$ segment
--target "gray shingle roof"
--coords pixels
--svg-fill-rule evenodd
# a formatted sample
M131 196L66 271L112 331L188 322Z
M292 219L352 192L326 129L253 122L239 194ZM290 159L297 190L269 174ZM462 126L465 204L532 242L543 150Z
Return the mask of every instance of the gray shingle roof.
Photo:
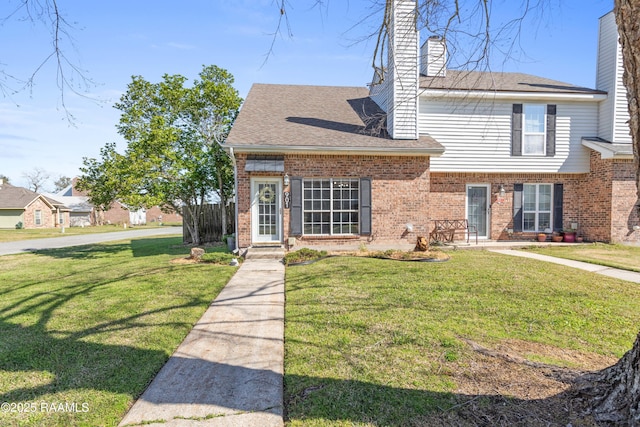
M554 93L591 94L606 94L606 92L577 86L567 83L522 73L490 72L447 70L446 77L432 77L420 76L420 88L472 91L523 92Z
M240 151L252 151L256 152L277 151L283 152L290 151L328 151L373 152L417 154L439 154L443 152L443 146L430 137L421 137L417 140L392 140L384 129L385 114L368 96L369 90L364 87L346 87L254 84L251 89L227 139L225 145ZM376 132L380 127L383 132Z
M22 187L17 187L7 183L3 183L0 187L0 209L24 209L35 200L40 197L49 205L58 207L64 210L66 209L63 204L52 199Z
M37 198L39 197L39 194L21 187L16 187L7 183L3 183L0 187L0 209L23 209L26 207Z

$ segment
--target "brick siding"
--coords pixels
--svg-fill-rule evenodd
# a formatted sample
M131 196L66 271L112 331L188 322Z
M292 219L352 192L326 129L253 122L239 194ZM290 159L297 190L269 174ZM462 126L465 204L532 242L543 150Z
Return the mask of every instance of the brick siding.
M291 177L314 178L355 178L368 177L372 178L372 235L352 237L327 236L302 238L305 245L354 243L359 241L366 243L401 243L414 242L417 235L428 235L429 185L429 157L322 155L285 155L284 164L286 173ZM267 176L274 176L274 173L245 172L246 154L237 154L238 180L238 225L239 243L242 248L251 245L251 196L250 181L252 177ZM284 208L283 216L284 230L283 236L286 243L289 233L289 210ZM411 223L415 230L411 233L406 232L406 223Z
M285 171L290 177L317 178L372 178L372 236L350 236L302 237L305 245L368 242L395 244L413 242L418 235L427 235L432 228L431 219L449 219L466 218L466 184L490 185L490 240L512 240L533 239L536 233L529 232L513 233L513 192L515 183L563 183L563 228L571 228L572 223L578 223L578 233L588 241L640 243L640 231L634 231L633 226L640 225L634 178L634 163L630 160L602 160L599 153L591 152L591 172L583 174L550 174L521 173L513 174L483 173L429 173L429 159L425 157L324 155L285 155ZM251 246L251 205L250 182L252 177L279 175L272 173L245 171L246 154L237 154L238 178L238 228L240 247ZM283 242L287 241L289 230L289 209L283 209ZM500 185L505 187L505 198L499 201L498 196ZM415 226L412 233L405 232L407 222Z

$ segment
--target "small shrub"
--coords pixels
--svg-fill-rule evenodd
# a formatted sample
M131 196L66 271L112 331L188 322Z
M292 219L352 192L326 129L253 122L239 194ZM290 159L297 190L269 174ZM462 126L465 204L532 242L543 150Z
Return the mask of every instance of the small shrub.
M20 220L15 226L16 229L23 229L23 224Z
M313 249L305 248L298 249L300 250L287 253L284 258L285 265L289 265L295 263L300 263L300 262L316 260L327 256L327 251L318 251Z

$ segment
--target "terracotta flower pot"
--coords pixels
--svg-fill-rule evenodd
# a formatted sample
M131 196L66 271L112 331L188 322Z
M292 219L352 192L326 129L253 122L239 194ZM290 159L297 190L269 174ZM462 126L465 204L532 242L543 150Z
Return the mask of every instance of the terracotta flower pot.
M545 242L547 238L547 235L544 233L539 233L537 236L537 240L540 242Z

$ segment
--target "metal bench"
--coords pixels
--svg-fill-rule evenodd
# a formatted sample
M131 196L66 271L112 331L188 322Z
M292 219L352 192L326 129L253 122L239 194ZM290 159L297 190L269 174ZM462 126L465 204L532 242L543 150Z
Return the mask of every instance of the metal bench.
M467 219L455 219L451 220L433 220L434 224L434 228L430 233L430 241L436 241L446 243L453 243L456 234L462 233L466 233L466 242L469 243L471 233L475 234L476 245L478 242L478 236L477 227L469 224Z

